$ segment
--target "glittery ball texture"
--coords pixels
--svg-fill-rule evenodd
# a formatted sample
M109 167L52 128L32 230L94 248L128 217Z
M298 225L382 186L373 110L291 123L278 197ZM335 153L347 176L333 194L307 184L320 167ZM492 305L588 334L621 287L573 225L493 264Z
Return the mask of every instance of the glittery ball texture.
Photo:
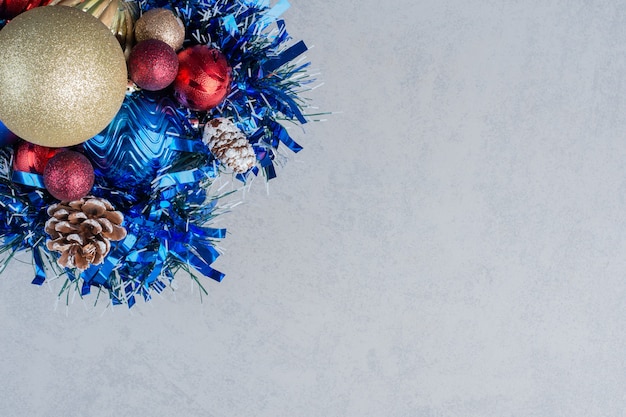
M149 39L139 43L133 48L129 57L128 64L130 78L140 87L146 90L153 91L157 91L163 89L171 84L177 76L178 70L178 58L174 50L167 44L159 40L153 39Z
M109 29L95 17L77 9L64 6L46 6L32 9L17 16L0 31L0 118L9 129L23 139L42 146L59 147L74 145L85 141L105 128L116 115L125 96L127 77L125 58L119 43Z
M173 12L167 9L159 8L147 10L135 23L135 40L139 42L150 39L157 39L166 43L176 51L182 48L185 37L185 28L181 20L175 16Z
M59 153L49 160L44 170L43 177L45 186L48 192L55 198L62 201L70 201L79 199L86 196L90 191L93 186L95 177L93 167L87 157L80 153L73 151L66 150Z
M135 22L139 16L139 5L136 1L118 0L43 0L48 5L57 5L74 7L96 17L106 25L116 37L124 51L125 56L128 56L134 42L133 30Z

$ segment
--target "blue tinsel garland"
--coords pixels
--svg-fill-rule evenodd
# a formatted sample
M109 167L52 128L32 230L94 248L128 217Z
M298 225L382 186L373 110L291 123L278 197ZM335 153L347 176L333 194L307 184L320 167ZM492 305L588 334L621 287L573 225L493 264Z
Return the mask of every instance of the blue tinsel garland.
M124 215L128 236L122 241L114 244L104 263L82 271L58 267L55 262L57 255L46 250L44 225L47 219L46 208L56 202L45 190L40 175L10 171L12 153L10 149L0 147L0 253L6 255L0 265L4 268L17 251L31 250L36 275L32 283L41 285L47 278L67 276L61 293L74 289L84 296L95 289L107 293L112 303L133 305L138 295L149 301L152 291L160 292L169 285L177 271L184 270L205 290L195 273L220 281L224 275L210 267L218 256L214 242L225 237L225 229L215 229L207 226L215 216L219 195L209 195L209 186L221 173L219 164L202 142L198 126L215 117L229 117L245 133L256 152L260 167L268 180L275 177L274 158L280 145L296 152L302 149L290 136L279 121L308 122L303 112L304 102L297 96L311 80L305 73L308 63L294 65L293 60L307 50L303 42L291 44L280 15L290 6L287 1L281 0L271 7L269 0L193 0L189 1L143 0L140 4L143 11L158 7L170 8L184 21L187 33L186 47L196 44L208 44L221 50L233 68L231 92L222 104L209 112L193 112L176 105L168 91L156 93L136 92L128 95L119 113L107 129L83 145L82 150L91 160L96 170L96 184L91 194L108 199ZM258 175L257 167L250 171ZM239 176L242 181L248 173Z

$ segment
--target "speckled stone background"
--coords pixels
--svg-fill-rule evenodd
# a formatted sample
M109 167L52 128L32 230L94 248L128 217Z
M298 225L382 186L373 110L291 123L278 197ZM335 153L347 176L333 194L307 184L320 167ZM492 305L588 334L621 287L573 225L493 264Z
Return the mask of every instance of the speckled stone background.
M293 132L306 149L284 168L266 196L264 185L256 183L244 204L221 221L231 231L216 266L228 275L222 284L208 282L209 294L202 304L183 278L178 292L131 309L93 310L79 302L54 309L54 291L30 285L31 265L14 264L0 279L0 416L209 416L388 417L625 416L626 412L626 2L616 1L474 1L344 0L332 2L295 0L285 17L293 35L314 46L308 55L326 83L310 95L321 109L341 112L324 123L307 126L305 135Z

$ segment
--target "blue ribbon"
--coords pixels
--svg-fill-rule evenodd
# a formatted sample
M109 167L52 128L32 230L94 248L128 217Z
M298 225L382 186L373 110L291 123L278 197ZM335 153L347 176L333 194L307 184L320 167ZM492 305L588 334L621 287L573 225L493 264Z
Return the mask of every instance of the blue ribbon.
M194 183L200 180L203 176L201 171L197 169L191 169L193 170L181 171L173 173L169 173L162 176L158 181L158 188L166 188L179 185L185 184L189 184Z
M287 146L291 150L296 153L302 150L303 148L291 138L284 127L277 122L273 121L267 123L272 131L272 135L277 138Z
M198 257L181 244L177 243L171 252L174 257L196 269L205 276L220 282L224 279L224 274L211 268L210 263L214 262L218 255L216 251L212 248L203 248L197 247L193 248L202 256Z
M46 276L46 272L45 274L43 259L39 247L33 247L32 251L33 255L35 274L35 276L31 283L37 285L41 285L45 282Z
M273 71L290 61L291 61L308 50L307 46L303 41L299 41L299 42L295 44L279 54L278 56L268 60L266 62L263 66L263 69L269 72Z
M81 273L81 276L85 282L91 284L92 282L109 288L108 283L109 277L114 268L118 265L119 261L130 251L137 241L137 237L132 234L128 234L124 240L117 243L115 249L111 251L104 261L102 265L93 265Z
M204 146L202 142L183 138L175 137L171 137L171 141L169 147L171 150L185 152L199 152L203 151L203 146Z
M91 285L87 281L83 281L82 287L81 290L81 296L86 296L86 295L90 294L91 289Z
M15 183L37 188L45 188L45 186L42 175L20 171L13 171L12 180Z

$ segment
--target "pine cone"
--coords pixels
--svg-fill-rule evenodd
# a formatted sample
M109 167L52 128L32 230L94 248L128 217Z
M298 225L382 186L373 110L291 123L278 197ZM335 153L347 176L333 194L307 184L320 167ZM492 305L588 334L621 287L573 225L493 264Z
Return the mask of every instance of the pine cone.
M212 154L225 165L230 168L236 173L244 173L251 169L256 163L256 155L251 145L242 131L238 129L236 125L228 119L224 118L216 118L207 123L204 128L203 137L203 141L209 148Z
M46 242L48 250L62 253L57 263L63 267L75 267L82 270L87 269L90 264L97 265L101 263L110 251L110 241L120 241L127 235L125 228L121 226L123 219L123 214L115 209L110 202L105 199L88 196L79 200L54 204L48 208L47 213L51 218L45 223L45 230L52 238Z

